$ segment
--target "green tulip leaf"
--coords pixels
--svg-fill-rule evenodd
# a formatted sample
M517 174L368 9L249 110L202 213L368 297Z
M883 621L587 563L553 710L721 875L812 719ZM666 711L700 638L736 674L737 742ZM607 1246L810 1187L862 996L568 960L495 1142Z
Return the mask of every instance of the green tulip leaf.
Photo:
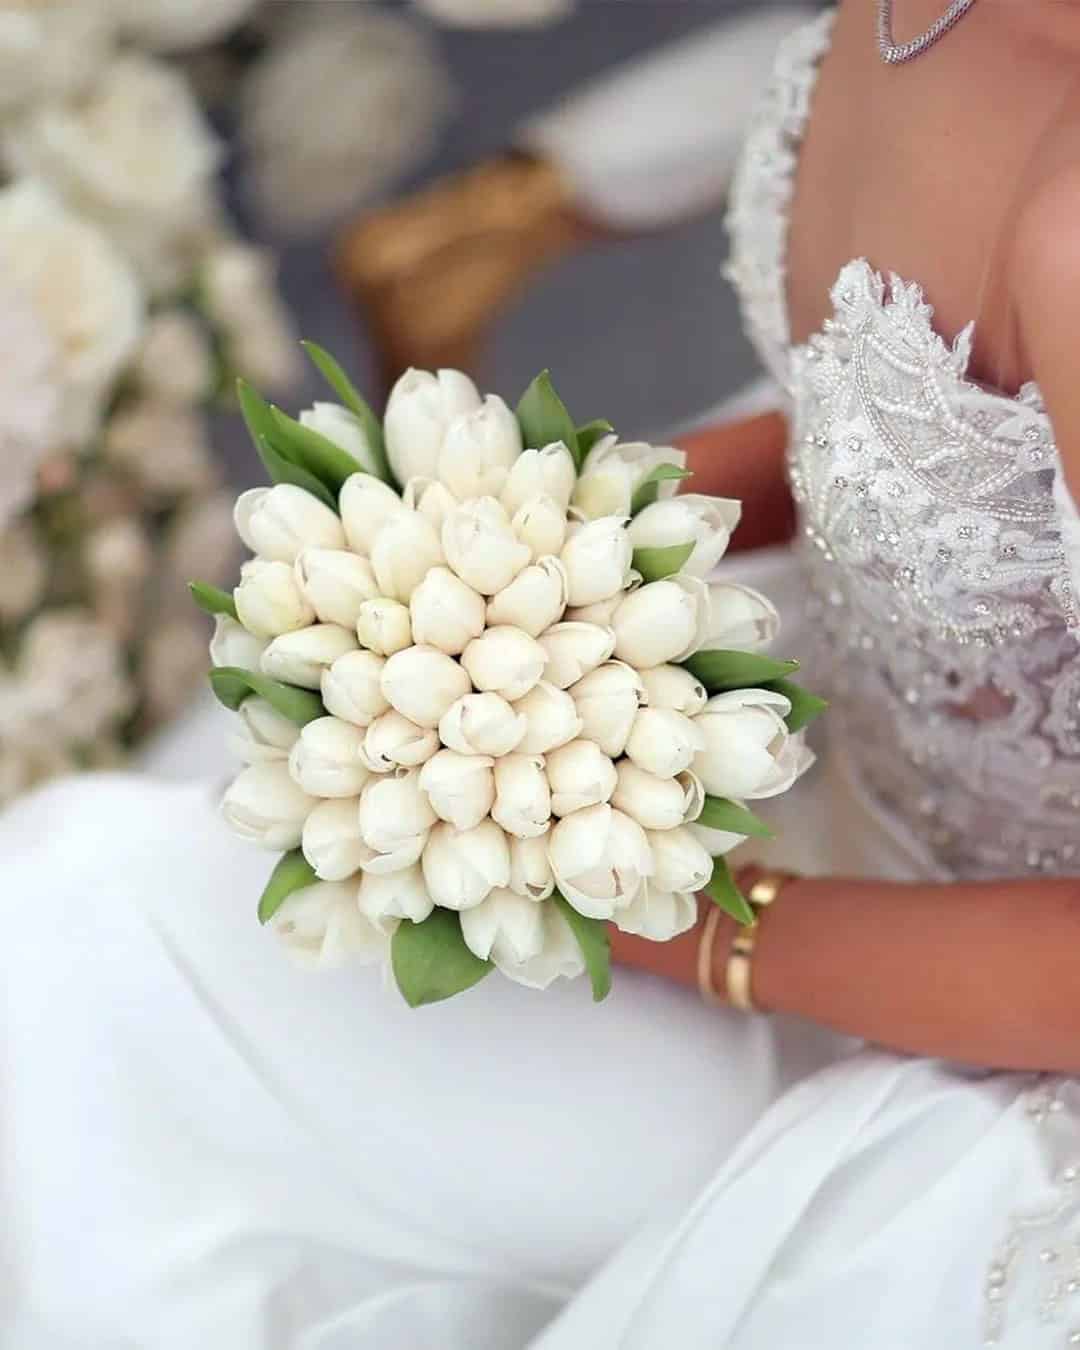
M539 449L554 442L561 442L568 447L576 467L580 470L583 456L574 424L565 406L554 389L549 372L545 370L533 380L521 399L516 410L525 448Z
M459 914L437 906L420 924L405 920L398 927L391 942L391 963L397 985L408 1005L413 1008L445 1000L474 986L494 969L493 964L477 957L468 947L462 935Z
M714 829L744 836L767 838L773 837L773 831L759 818L746 808L733 801L706 794L703 810L694 823Z
M275 446L283 450L291 461L308 470L336 495L349 477L356 473L365 471L361 463L351 454L317 431L293 419L276 407L270 407L275 426Z
M613 425L605 419L596 419L576 429L576 432L582 463L595 445L606 436L611 435L614 431Z
M739 890L726 859L722 856L714 859L714 865L712 877L704 892L722 909L742 925L755 923L756 918L753 908Z
M265 924L271 920L291 894L316 883L318 879L313 869L298 849L282 856L275 867L260 898L257 914L260 923Z
M691 472L674 464L664 463L653 468L637 486L631 500L631 514L636 515L647 507L658 501L661 483L685 480L693 476Z
M236 667L217 667L210 671L209 679L213 692L222 704L233 711L237 710L248 696L255 695L265 699L276 711L300 727L327 714L319 694Z
M797 660L779 661L751 652L716 650L704 650L696 653L681 663L711 694L740 689L766 687L799 669Z
M237 397L244 420L254 445L259 449L260 439L272 443L276 431L271 407L246 380L238 378L236 382Z
M376 475L391 485L397 487L386 456L383 430L380 421L335 358L322 347L312 341L302 341L301 346L342 402L360 421L377 469Z
M647 582L657 581L679 572L694 551L696 541L692 540L684 544L660 548L642 548L634 550L632 564Z
M194 581L189 583L189 589L196 604L206 613L210 615L224 614L236 619L237 613L233 596L227 592L207 583Z
M778 679L770 682L766 687L782 694L792 703L791 711L785 719L789 729L793 733L802 729L823 713L828 707L828 702L797 684L785 679Z
M331 509L337 511L338 505L334 495L321 480L301 465L296 464L261 435L256 443L259 456L270 478L275 484L288 483L302 488Z
M557 889L551 898L569 925L580 947L591 983L594 1002L603 1001L610 992L612 984L609 929L605 922L581 915Z

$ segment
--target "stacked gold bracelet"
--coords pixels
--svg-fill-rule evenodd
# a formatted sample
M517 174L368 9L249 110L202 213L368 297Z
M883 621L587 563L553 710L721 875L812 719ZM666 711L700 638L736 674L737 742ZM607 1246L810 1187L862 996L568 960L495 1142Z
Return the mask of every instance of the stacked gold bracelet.
M752 995L752 965L759 924L759 912L772 905L783 888L793 878L793 874L782 872L762 872L754 867L749 885L742 881L740 887L755 914L754 921L739 926L732 941L725 969L725 993L722 997L715 988L713 981L713 955L717 930L722 914L720 907L712 906L706 918L698 953L698 983L702 996L707 1002L728 1005L744 1012L757 1011Z

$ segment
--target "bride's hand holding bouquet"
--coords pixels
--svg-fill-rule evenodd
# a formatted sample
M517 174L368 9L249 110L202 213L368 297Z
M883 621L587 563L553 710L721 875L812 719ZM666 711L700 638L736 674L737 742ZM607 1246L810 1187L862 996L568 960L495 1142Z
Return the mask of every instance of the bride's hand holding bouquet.
M218 698L239 715L234 745L246 765L224 795L223 815L238 833L281 854L257 910L295 954L318 965L351 956L391 966L401 992L413 1006L452 996L496 969L536 989L587 972L597 999L610 988L609 924L653 941L668 941L695 925L701 890L743 923L753 919L723 856L745 838L768 829L743 803L785 792L812 760L799 732L823 705L789 679L798 665L758 654L777 635L777 612L763 595L732 583L708 580L741 516L738 501L674 492L688 474L679 449L619 441L607 421L576 425L544 373L531 384L515 411L457 371L410 371L396 384L381 423L332 357L312 344L307 349L341 402L317 404L294 420L244 386L240 397L250 431L273 486L245 492L236 504L236 527L252 554L232 595L194 584L195 599L216 616L211 681Z

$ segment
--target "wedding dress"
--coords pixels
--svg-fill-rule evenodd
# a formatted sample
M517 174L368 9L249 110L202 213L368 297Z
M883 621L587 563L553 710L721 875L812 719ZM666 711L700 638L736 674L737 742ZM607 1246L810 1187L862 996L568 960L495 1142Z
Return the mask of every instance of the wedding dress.
M251 914L268 862L222 830L207 786L107 777L52 786L0 818L5 941L0 945L0 1344L20 1350L277 1350L963 1350L1053 1350L1080 1342L1080 1088L1061 1077L983 1072L856 1047L802 1024L719 1012L652 979L620 970L609 1003L594 1008L579 984L536 995L492 979L451 1004L412 1013L365 971L310 975L292 968ZM1080 558L1080 533L1037 388L1011 399L966 379L970 332L947 347L918 288L853 261L837 280L833 321L805 346L791 346L784 303L784 240L796 158L831 20L826 15L788 39L749 142L732 201L733 269L752 335L791 406L791 473L804 521L800 549L739 563L794 619L784 643L803 655L817 631L833 666L826 766L786 800L780 846L794 865L908 879L1074 872L1080 789L1080 672L1069 566Z

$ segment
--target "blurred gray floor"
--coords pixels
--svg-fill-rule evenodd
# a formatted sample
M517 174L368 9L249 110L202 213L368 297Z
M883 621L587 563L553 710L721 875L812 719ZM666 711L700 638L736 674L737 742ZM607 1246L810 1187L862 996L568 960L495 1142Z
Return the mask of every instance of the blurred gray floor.
M751 375L755 362L740 332L733 296L719 273L727 252L722 208L667 233L592 249L553 267L498 326L481 371L483 385L513 399L543 365L551 366L556 383L577 418L609 417L626 437L657 435L723 398ZM549 28L511 32L440 30L439 39L461 93L459 108L438 152L410 181L419 182L501 149L518 122L601 71L749 6L746 0L582 0L574 16ZM328 238L282 249L282 283L303 335L327 345L358 375L361 387L372 388L371 363L360 320L337 289L328 261ZM240 482L260 474L254 458L231 431L227 436L231 472ZM329 0L337 6L366 0Z

